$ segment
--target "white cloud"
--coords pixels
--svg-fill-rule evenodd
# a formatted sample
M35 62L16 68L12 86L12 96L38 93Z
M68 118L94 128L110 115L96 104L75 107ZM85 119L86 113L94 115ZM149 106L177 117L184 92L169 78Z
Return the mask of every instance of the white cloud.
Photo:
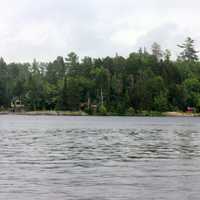
M200 2L196 0L170 0L166 1L154 0L108 0L51 0L42 0L38 1L32 0L8 0L6 1L0 0L1 5L0 22L0 56L2 56L8 61L32 61L34 57L43 60L52 60L58 55L66 56L69 51L75 51L81 56L87 55L94 56L98 56L113 55L118 52L124 55L129 55L130 51L134 51L141 47L145 46L149 47L155 41L159 42L163 48L174 49L174 54L177 53L176 45L184 40L188 35L197 40L197 47L200 47L200 26L198 22Z

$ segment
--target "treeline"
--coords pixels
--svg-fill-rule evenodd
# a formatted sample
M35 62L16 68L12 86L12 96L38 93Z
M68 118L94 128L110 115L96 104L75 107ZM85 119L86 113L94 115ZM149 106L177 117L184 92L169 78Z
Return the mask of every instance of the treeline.
M14 63L6 64L2 57L0 60L0 103L1 109L7 109L18 100L24 105L27 110L67 110L72 111L83 110L91 114L96 112L103 114L109 113L118 114L132 114L143 111L184 111L188 106L194 107L200 112L200 62L198 61L197 52L194 47L194 42L191 38L187 38L185 42L179 46L182 50L180 56L176 60L171 60L171 54L169 50L162 51L161 46L155 42L152 46L152 52L148 52L144 49L139 49L139 51L131 53L127 58L117 55L113 57L97 58L85 57L80 61L78 57L75 53L70 53L66 58L58 57L55 61L47 63L39 63L34 60L33 64L25 63Z

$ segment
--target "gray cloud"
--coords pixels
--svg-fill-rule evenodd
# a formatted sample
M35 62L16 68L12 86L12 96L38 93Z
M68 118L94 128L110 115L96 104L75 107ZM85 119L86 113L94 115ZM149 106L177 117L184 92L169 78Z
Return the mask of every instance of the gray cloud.
M142 0L138 1L134 0L83 0L43 0L39 1L29 0L8 0L6 1L0 0L1 5L0 24L0 55L4 57L7 61L32 61L34 57L43 60L52 60L58 55L66 56L68 52L73 51L77 52L80 56L88 55L89 56L98 56L113 55L117 52L125 56L143 46L149 47L155 41L159 42L163 48L174 49L174 55L178 52L176 47L177 43L181 43L185 37L189 35L198 41L196 47L200 47L199 39L200 33L200 26L197 20L200 15L199 10L200 2L195 0L188 1L186 0L170 0L166 1L154 0Z

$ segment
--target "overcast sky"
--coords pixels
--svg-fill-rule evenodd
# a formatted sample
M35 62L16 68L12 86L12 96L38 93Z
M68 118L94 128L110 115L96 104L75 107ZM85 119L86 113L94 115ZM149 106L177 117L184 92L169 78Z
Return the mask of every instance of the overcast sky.
M113 56L117 52L122 55L127 56L130 52L135 51L140 47L146 46L148 49L154 41L158 42L164 48L174 49L173 53L177 55L177 44L182 43L186 36L190 36L196 40L196 45L200 48L200 25L199 21L200 17L200 0L136 0L6 0L8 1L0 0L1 5L0 20L0 55L8 62L17 61L31 61L35 58L41 61L46 61L55 59L58 55L65 56L71 51L75 51L79 56L87 56L100 57L108 55Z

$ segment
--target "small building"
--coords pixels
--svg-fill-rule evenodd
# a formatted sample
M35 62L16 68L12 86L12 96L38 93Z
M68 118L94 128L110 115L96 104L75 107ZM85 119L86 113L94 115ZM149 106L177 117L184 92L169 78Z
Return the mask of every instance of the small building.
M19 99L12 101L11 106L11 111L14 112L23 112L25 107Z
M95 113L97 112L97 106L98 105L94 104L92 105L91 106L92 112Z
M196 112L196 109L193 107L189 107L188 105L187 110L188 113L192 113Z

